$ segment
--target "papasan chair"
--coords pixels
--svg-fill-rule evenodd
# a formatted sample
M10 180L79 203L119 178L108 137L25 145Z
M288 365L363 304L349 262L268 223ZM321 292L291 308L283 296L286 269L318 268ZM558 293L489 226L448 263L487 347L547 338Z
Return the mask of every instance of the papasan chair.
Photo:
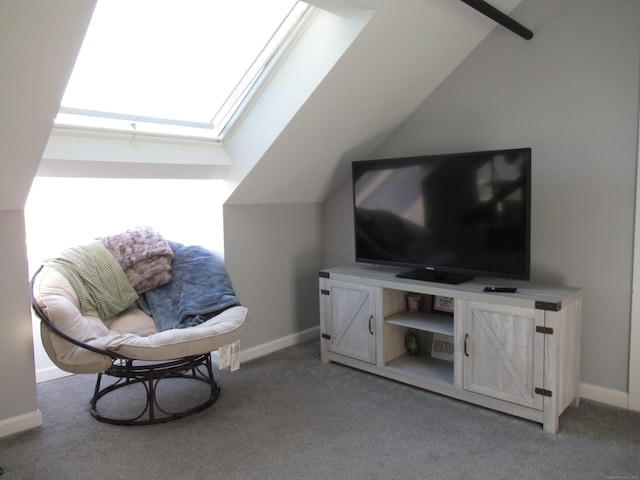
M77 374L97 374L95 389L90 402L90 412L97 420L118 425L145 425L175 420L200 411L212 405L219 398L220 388L214 379L212 352L218 350L220 368L239 369L239 341L249 325L248 309L239 302L222 261L211 252L201 246L187 246L166 240L151 228L145 227L102 238L88 244L66 249L57 257L45 261L31 279L30 290L33 310L41 320L42 344L53 363L65 371ZM162 382L178 382L180 388L158 388Z

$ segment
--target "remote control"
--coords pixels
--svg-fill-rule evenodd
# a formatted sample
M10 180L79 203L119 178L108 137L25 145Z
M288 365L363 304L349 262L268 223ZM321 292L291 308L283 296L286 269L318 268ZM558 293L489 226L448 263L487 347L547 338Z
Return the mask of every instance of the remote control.
M484 289L485 292L507 293L513 293L517 291L517 287L504 287L486 286Z

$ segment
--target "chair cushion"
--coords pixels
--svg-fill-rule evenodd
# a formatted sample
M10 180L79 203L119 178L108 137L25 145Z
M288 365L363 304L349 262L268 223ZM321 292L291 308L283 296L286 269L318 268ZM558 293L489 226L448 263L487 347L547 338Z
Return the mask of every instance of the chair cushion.
M123 333L111 339L107 345L106 349L127 357L143 360L166 360L199 354L212 351L235 342L244 334L248 325L247 307L237 306L228 309L207 321L198 325L186 328L167 330L147 336L130 333Z
M135 303L108 322L103 322L95 311L81 311L76 293L64 276L53 268L46 266L35 276L33 288L34 299L52 324L78 341L127 358L154 361L166 360L207 353L239 340L249 326L248 309L240 306L230 308L201 324L193 327L157 332L153 319L138 307ZM65 340L52 331L43 323L41 333L45 349L54 363L63 370L75 373L98 373L109 367L113 361L110 356L94 352Z

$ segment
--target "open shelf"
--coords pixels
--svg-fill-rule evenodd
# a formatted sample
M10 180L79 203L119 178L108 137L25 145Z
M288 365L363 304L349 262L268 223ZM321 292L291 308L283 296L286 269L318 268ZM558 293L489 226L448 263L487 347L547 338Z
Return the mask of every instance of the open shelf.
M454 334L454 324L453 317L449 316L430 313L422 311L417 312L401 311L385 318L385 321L392 324L417 330L443 334L453 336Z
M454 386L454 367L453 363L423 355L414 356L406 355L402 355L385 364L385 368L403 375L407 375L431 382L435 382L450 386Z

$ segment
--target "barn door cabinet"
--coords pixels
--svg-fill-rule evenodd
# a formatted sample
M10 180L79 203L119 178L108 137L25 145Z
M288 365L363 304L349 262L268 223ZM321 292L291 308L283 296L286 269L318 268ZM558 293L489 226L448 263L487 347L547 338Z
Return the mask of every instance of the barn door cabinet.
M456 286L397 278L398 269L376 266L354 265L323 270L320 274L321 357L323 362L336 362L464 401L541 423L545 431L557 433L560 415L570 405L577 406L579 401L579 346L581 315L581 289L490 279L475 279ZM516 293L490 293L482 291L486 285L504 285L517 287ZM409 309L407 299L409 294L420 299L419 309Z

